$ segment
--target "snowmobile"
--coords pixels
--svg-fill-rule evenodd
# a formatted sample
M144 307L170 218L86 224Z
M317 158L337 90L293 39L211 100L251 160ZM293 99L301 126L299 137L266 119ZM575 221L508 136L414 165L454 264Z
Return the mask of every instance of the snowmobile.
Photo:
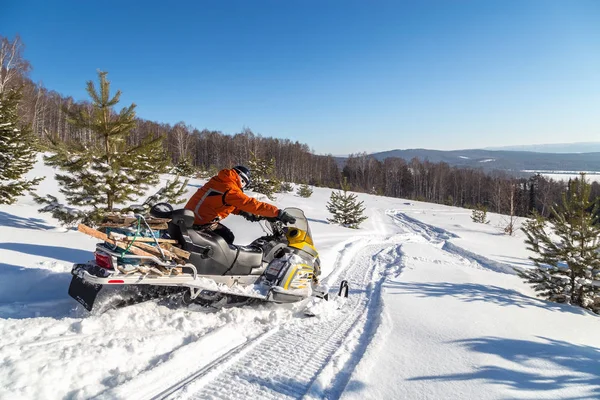
M98 293L104 287L125 286L130 289L135 288L136 296L122 305L127 305L150 299L176 295L181 296L184 304L196 303L207 306L246 303L252 301L266 301L280 303L292 303L314 296L327 298L328 294L319 290L317 284L320 273L320 262L307 219L303 211L297 208L288 208L284 210L296 219L296 223L286 225L275 219L265 217L266 225L271 228L267 235L257 238L249 246L230 245L221 237L211 232L193 229L194 215L190 209L152 211L170 219L166 230L154 231L146 224L145 241L155 245L162 255L157 237L177 241L178 248L190 254L184 266L166 257L136 255L115 246L109 241L97 243L94 260L73 266L69 295L91 312ZM145 218L137 213L138 227L132 240L136 239Z

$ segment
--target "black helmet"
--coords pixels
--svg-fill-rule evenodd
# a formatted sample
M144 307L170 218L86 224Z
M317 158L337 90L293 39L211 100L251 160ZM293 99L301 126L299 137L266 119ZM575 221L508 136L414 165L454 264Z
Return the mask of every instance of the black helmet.
M234 169L233 170L237 172L241 179L245 181L246 185L250 184L251 180L251 176L250 171L247 167L243 166L236 166L232 168Z

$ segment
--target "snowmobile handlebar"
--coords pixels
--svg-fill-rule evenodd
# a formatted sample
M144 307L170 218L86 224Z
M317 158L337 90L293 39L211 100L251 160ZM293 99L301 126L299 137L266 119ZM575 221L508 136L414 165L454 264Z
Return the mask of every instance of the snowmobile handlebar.
M273 235L278 236L283 236L285 235L286 223L285 223L278 218L276 217L264 217L260 216L257 220L260 221L264 221L268 222L271 228Z
M240 214L239 215L252 222L266 221L272 224L278 223L283 226L287 224L288 223L283 222L279 216L275 217L269 217L257 215L245 212L240 212Z

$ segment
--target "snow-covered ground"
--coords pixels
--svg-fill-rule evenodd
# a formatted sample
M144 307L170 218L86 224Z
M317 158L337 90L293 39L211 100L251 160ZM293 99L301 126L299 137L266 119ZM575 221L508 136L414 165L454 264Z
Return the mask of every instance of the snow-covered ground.
M600 172L596 171L559 171L525 170L521 171L526 172L534 174L538 173L547 178L559 181L561 180L566 181L580 177L580 172L586 172L586 179L591 182L600 182Z
M71 263L89 260L96 241L75 231L63 229L52 218L37 213L37 207L28 196L11 206L0 206L0 399L140 399L159 398L182 399L220 398L227 399L330 398L359 399L528 399L532 398L565 399L600 398L600 318L578 308L538 300L531 289L513 274L512 267L530 267L521 233L511 238L500 233L503 216L490 214L490 225L472 223L469 210L362 194L369 217L357 231L328 224L325 205L332 190L315 187L313 197L305 200L292 193L278 195L277 206L302 208L308 216L321 257L325 282L333 288L343 279L350 281L350 296L338 311L339 301L316 304L317 317L304 317L303 304L246 306L211 312L198 308L170 308L152 301L96 315L88 313L67 295ZM237 242L244 245L263 233L259 225L231 215L225 222L237 234ZM41 193L58 193L51 170L39 164L31 174L48 176L39 189ZM190 193L203 182L190 181Z

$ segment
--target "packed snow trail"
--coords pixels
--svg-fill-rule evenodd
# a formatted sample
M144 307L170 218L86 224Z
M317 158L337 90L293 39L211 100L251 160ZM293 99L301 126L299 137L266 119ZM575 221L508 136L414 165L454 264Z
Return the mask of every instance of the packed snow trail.
M348 243L339 255L336 264L336 270L342 270L333 281L328 282L335 290L330 294L335 297L340 280L347 280L350 286L350 295L339 311L334 308L339 302L335 300L322 304L320 315L314 318L294 318L284 323L278 330L248 352L241 354L235 362L228 358L222 360L229 366L210 381L200 379L182 383L180 393L173 393L169 398L182 398L200 399L204 398L241 399L253 398L270 399L311 397L320 398L340 395L354 367L362 355L366 343L376 327L373 323L379 313L379 290L383 281L381 273L396 261L389 258L391 254L398 254L396 243L382 238L360 239ZM219 363L214 363L212 367L219 369Z

